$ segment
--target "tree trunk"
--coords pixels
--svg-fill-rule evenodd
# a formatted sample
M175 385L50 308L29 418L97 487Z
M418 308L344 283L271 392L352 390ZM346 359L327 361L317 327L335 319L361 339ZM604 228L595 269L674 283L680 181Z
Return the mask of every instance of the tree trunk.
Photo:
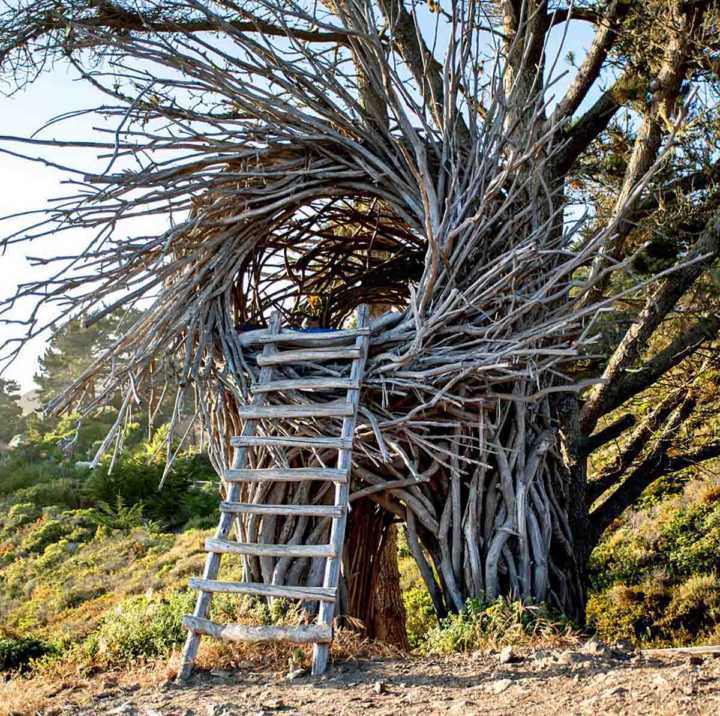
M396 529L392 521L392 515L380 508L371 499L362 499L353 503L349 518L344 557L344 573L347 592L347 602L345 610L348 625L360 627L366 636L405 649L409 648L405 626L405 612L402 600L397 559L397 546Z

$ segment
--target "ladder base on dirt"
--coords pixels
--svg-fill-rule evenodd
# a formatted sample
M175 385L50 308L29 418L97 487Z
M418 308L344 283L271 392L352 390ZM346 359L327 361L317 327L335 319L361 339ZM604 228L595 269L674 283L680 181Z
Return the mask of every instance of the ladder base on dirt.
M205 541L207 556L202 577L190 579L190 587L199 591L194 613L183 618L183 626L189 631L177 680L183 681L191 674L201 636L232 641L314 644L312 674L322 674L327 668L348 508L353 436L369 339L367 306L360 306L357 312L357 328L343 331L280 331L278 315L274 316L269 330L242 337L243 346L263 346L256 359L260 372L251 404L239 407L238 414L245 421L242 434L230 439L236 455L231 466L224 472L225 498L220 504L220 520L214 537ZM216 593L316 602L319 606L315 623L286 626L272 626L214 622L208 618L212 596ZM219 580L220 562L224 554L236 554L248 558L325 559L325 569L322 587ZM328 544L277 544L232 540L231 533L238 520L248 517L331 519ZM275 484L308 482L329 484L334 493L333 504L274 504L241 500L249 489L261 489L260 482L270 487L263 494L270 495ZM323 460L318 466L288 467L287 462L255 469L248 466L248 449L261 450L274 457L279 450L307 451L312 466L319 451L337 451L336 465L328 468ZM346 398L323 403L314 396L332 397L344 389ZM329 425L343 424L339 435L333 435ZM309 421L319 434L303 434ZM344 377L341 367L343 362L350 367ZM321 368L331 362L332 370ZM296 428L288 430L288 420ZM261 425L264 434L256 434Z

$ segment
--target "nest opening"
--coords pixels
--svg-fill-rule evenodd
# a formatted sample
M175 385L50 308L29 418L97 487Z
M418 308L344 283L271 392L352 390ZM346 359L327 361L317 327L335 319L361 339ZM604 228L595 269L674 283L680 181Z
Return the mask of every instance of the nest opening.
M407 307L410 297L410 286L419 281L423 270L427 241L377 200L365 202L347 200L328 202L323 206L312 205L297 211L291 221L284 223L251 253L240 272L243 279L238 287L239 325L246 328L266 327L272 311L280 311L284 325L341 328L361 303L376 307L373 312Z

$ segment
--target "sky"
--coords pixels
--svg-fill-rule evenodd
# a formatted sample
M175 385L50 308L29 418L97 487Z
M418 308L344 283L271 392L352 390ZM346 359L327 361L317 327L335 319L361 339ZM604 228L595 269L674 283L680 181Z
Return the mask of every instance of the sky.
M89 170L103 164L93 156L76 152L53 152L45 148L26 147L8 140L8 136L30 137L54 116L102 104L102 95L87 84L77 80L70 69L64 66L57 66L42 76L26 90L11 97L0 96L0 218L17 212L39 209L47 206L50 199L67 193L62 172L39 163L11 157L5 151L17 151L36 157L43 156L64 163L76 163ZM38 275L28 261L28 255L45 257L72 252L74 243L89 238L64 233L12 249L0 256L0 300L13 296L18 285ZM21 355L0 377L18 381L23 392L33 389L33 376L37 370L37 359L46 346L46 336L36 338L28 344ZM92 138L94 125L99 121L97 117L83 116L46 128L36 136L44 139L57 138L72 140ZM580 63L592 39L592 30L586 23L572 22L562 54L572 51ZM0 220L0 238L20 228L23 222L17 219ZM18 327L0 325L0 342L9 337L18 335ZM27 303L6 316L13 319L27 317ZM572 77L572 70L554 89L560 94ZM560 37L559 27L553 39L556 44ZM138 227L141 232L148 227ZM591 95L585 104L593 100Z

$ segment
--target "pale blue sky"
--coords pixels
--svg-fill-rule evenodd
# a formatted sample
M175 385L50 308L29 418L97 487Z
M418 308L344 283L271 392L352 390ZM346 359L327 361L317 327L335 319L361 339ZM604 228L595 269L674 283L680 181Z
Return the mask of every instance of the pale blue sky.
M0 97L0 135L16 135L28 137L50 119L61 114L98 105L104 100L99 93L84 83L77 81L66 67L59 66L44 75L25 91L10 98ZM61 183L64 177L60 171L0 153L0 216L47 206L48 199L68 193ZM89 238L65 233L10 250L4 255L0 255L0 298L14 294L17 285L33 277L34 272L27 260L27 255L47 257L57 253L67 254L72 252L74 243ZM24 391L33 388L33 376L37 367L37 358L44 348L44 339L38 338L28 345L20 358L8 369L3 377L17 380ZM52 151L38 147L27 147L0 139L0 149L13 150L33 156L43 156L67 164L76 164L91 170L96 161L91 154L79 155L77 151ZM67 121L44 130L39 136L43 138L88 139L93 133L93 126L101 120L90 115ZM573 22L562 54L572 49L579 63L592 39L592 28L585 23ZM0 221L0 235L4 236L21 225L19 221ZM18 328L0 325L0 339L12 334L17 336ZM25 318L27 307L19 306L13 318ZM555 93L561 93L570 78L571 74L555 87ZM556 43L560 37L560 28L554 32Z

